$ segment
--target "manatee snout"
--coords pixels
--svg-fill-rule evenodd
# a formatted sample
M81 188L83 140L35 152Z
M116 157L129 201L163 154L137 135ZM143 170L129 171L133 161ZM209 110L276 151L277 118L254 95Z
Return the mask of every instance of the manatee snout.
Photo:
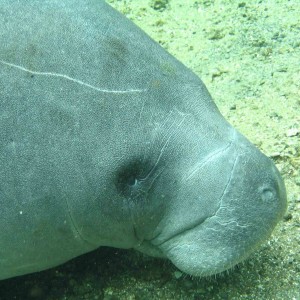
M282 217L286 209L286 193L283 181L273 162L254 147L242 135L238 134L236 138L223 154L209 163L220 166L218 173L215 191L217 198L205 198L204 194L200 194L198 198L206 202L208 206L213 206L214 210L206 213L206 217L202 216L200 223L186 224L185 229L158 245L161 250L179 269L189 274L200 276L204 276L219 273L233 266L244 259L260 244L268 238L275 226ZM194 179L194 184L204 182L203 186L211 184L205 180L210 178L208 173L204 179L199 171L198 179ZM232 169L227 176L223 174L221 169L227 170Z

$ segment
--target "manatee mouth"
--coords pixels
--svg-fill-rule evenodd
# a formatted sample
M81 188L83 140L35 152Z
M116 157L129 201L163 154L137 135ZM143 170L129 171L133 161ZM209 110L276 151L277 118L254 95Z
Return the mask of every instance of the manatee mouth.
M236 167L237 162L239 154L234 150L234 142L236 138L236 133L234 129L233 133L232 140L225 146L211 154L193 167L192 171L189 172L188 177L196 176L194 175L198 172L199 174L204 165L209 165L213 161L219 161L221 158L223 161L223 154L226 158L229 152L232 157L231 160L231 164L228 169L228 174L226 180L223 184L223 189L219 193L219 197L215 205L209 214L198 216L194 221L188 220L189 224L184 224L184 226L163 239L161 237L158 239L155 238L151 240L151 243L157 247L161 247L162 245L175 238L184 235L188 232L192 230L201 230L201 227L206 224L206 222L212 218L217 215L218 211L222 208L223 199L229 186Z
M219 193L220 194L220 198L214 206L212 210L207 214L198 215L194 220L189 220L188 225L186 222L181 226L177 226L177 229L172 228L169 233L164 232L164 228L164 224L157 225L157 228L163 228L162 230L158 229L151 239L140 239L135 233L137 244L133 247L137 250L152 256L164 257L168 257L168 254L163 249L168 243L185 236L188 232L196 230L197 231L202 231L201 226L207 222L207 221L215 216L221 207L222 203L222 198L224 197L226 190L230 183L237 159L238 153L232 149L234 145L234 141L236 137L235 131L233 130L232 140L226 145L210 154L190 169L186 177L189 179L195 177L200 173L204 166L208 166L213 161L217 161L225 155L226 156L229 152L232 157L231 162L227 170L229 175L227 177L222 189Z
M174 190L163 217L156 227L155 231L134 248L149 255L165 257L171 260L181 271L194 276L207 276L219 273L233 266L243 260L270 236L271 232L282 217L286 209L286 193L283 181L273 162L252 145L249 141L233 130L231 141L224 146L209 154L199 162L193 165L187 164L178 169L186 171L180 177L180 188Z
M229 186L232 179L232 176L234 172L236 166L238 155L236 153L234 161L231 168L229 177L227 181L224 186L221 197L218 203L218 205L215 209L214 212L209 215L197 220L188 226L187 226L182 230L177 232L173 235L161 242L157 244L155 245L159 247L160 247L165 243L177 237L183 236L192 230L202 230L202 227L206 225L206 223L208 223L210 219L214 218L222 208L223 199ZM231 147L231 143L223 149L221 150L224 151Z
M209 276L226 270L248 257L259 245L267 239L278 222L283 216L286 209L286 193L283 181L273 162L254 148L247 149L243 146L238 150L231 168L231 172L223 188L222 195L214 212L205 218L192 223L164 239L155 239L150 242L156 247L181 270L191 275L200 276Z
M166 256L172 260L167 253L172 251L173 250L171 249L176 247L176 242L175 244L174 241L183 241L184 244L185 236L189 235L190 232L199 232L205 230L209 227L209 223L214 220L214 219L217 215L218 212L221 208L221 202L218 207L215 211L215 213L202 219L192 223L187 226L180 231L179 231L160 242L159 243L155 242L155 239L150 242L156 247L160 249L163 249L168 248L167 252L163 250L163 251L166 255ZM227 188L230 181L231 180L229 180L224 190L224 195L226 188ZM167 244L173 244L174 243L174 244L170 249Z

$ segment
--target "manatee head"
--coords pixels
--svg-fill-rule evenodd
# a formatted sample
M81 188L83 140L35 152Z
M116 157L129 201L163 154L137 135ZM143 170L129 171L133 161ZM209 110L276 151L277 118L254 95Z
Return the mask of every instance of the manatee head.
M145 130L144 135L136 133L134 139L141 139L118 165L115 171L115 186L120 197L126 200L132 235L131 244L127 247L132 247L146 254L168 258L181 270L194 276L204 276L219 273L231 267L244 259L260 244L268 238L275 226L282 217L286 208L286 194L283 181L273 162L263 154L243 136L230 126L216 110L211 110L209 116L201 118L201 122L194 116L174 110L156 125L156 130ZM148 127L146 122L143 130Z
M151 170L145 178L131 177L132 189L131 199L136 203L139 208L135 215L134 220L139 220L134 226L137 238L140 242L135 248L147 254L160 256L168 258L181 270L191 275L200 276L212 275L223 271L231 267L247 257L256 247L268 238L277 223L282 217L286 208L286 196L284 184L280 175L273 162L246 140L243 136L232 129L232 138L226 143L220 145L204 155L194 153L193 145L187 145L186 154L190 154L189 159L177 156L171 163L172 152L168 154L168 162L162 163L160 171ZM156 204L145 213L143 206L145 202L147 207ZM160 169L159 160L154 168Z

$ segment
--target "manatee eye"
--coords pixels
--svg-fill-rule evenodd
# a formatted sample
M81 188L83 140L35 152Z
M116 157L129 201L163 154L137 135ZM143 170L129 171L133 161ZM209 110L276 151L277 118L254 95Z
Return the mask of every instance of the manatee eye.
M144 167L144 163L143 165L140 160L139 160L132 162L127 165L122 167L118 173L115 182L116 187L118 191L122 196L129 197L140 187L139 182L140 182L139 178L143 178Z
M136 177L132 176L131 175L128 179L128 185L132 187L136 186L138 183L138 179Z

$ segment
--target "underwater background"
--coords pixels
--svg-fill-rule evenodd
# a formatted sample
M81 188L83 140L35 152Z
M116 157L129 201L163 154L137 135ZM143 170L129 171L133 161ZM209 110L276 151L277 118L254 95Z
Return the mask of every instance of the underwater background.
M288 210L282 222L277 226L270 239L245 261L227 272L210 278L193 278L177 270L170 262L145 256L136 252L103 247L96 251L73 260L59 267L42 272L6 280L0 281L0 300L20 299L71 300L83 299L92 300L103 299L108 300L129 299L133 300L160 299L287 299L296 300L300 299L300 1L274 0L263 1L209 0L196 1L188 0L108 0L110 4L133 21L172 54L196 73L204 82L222 113L228 121L268 156L273 159L285 180L288 196Z

